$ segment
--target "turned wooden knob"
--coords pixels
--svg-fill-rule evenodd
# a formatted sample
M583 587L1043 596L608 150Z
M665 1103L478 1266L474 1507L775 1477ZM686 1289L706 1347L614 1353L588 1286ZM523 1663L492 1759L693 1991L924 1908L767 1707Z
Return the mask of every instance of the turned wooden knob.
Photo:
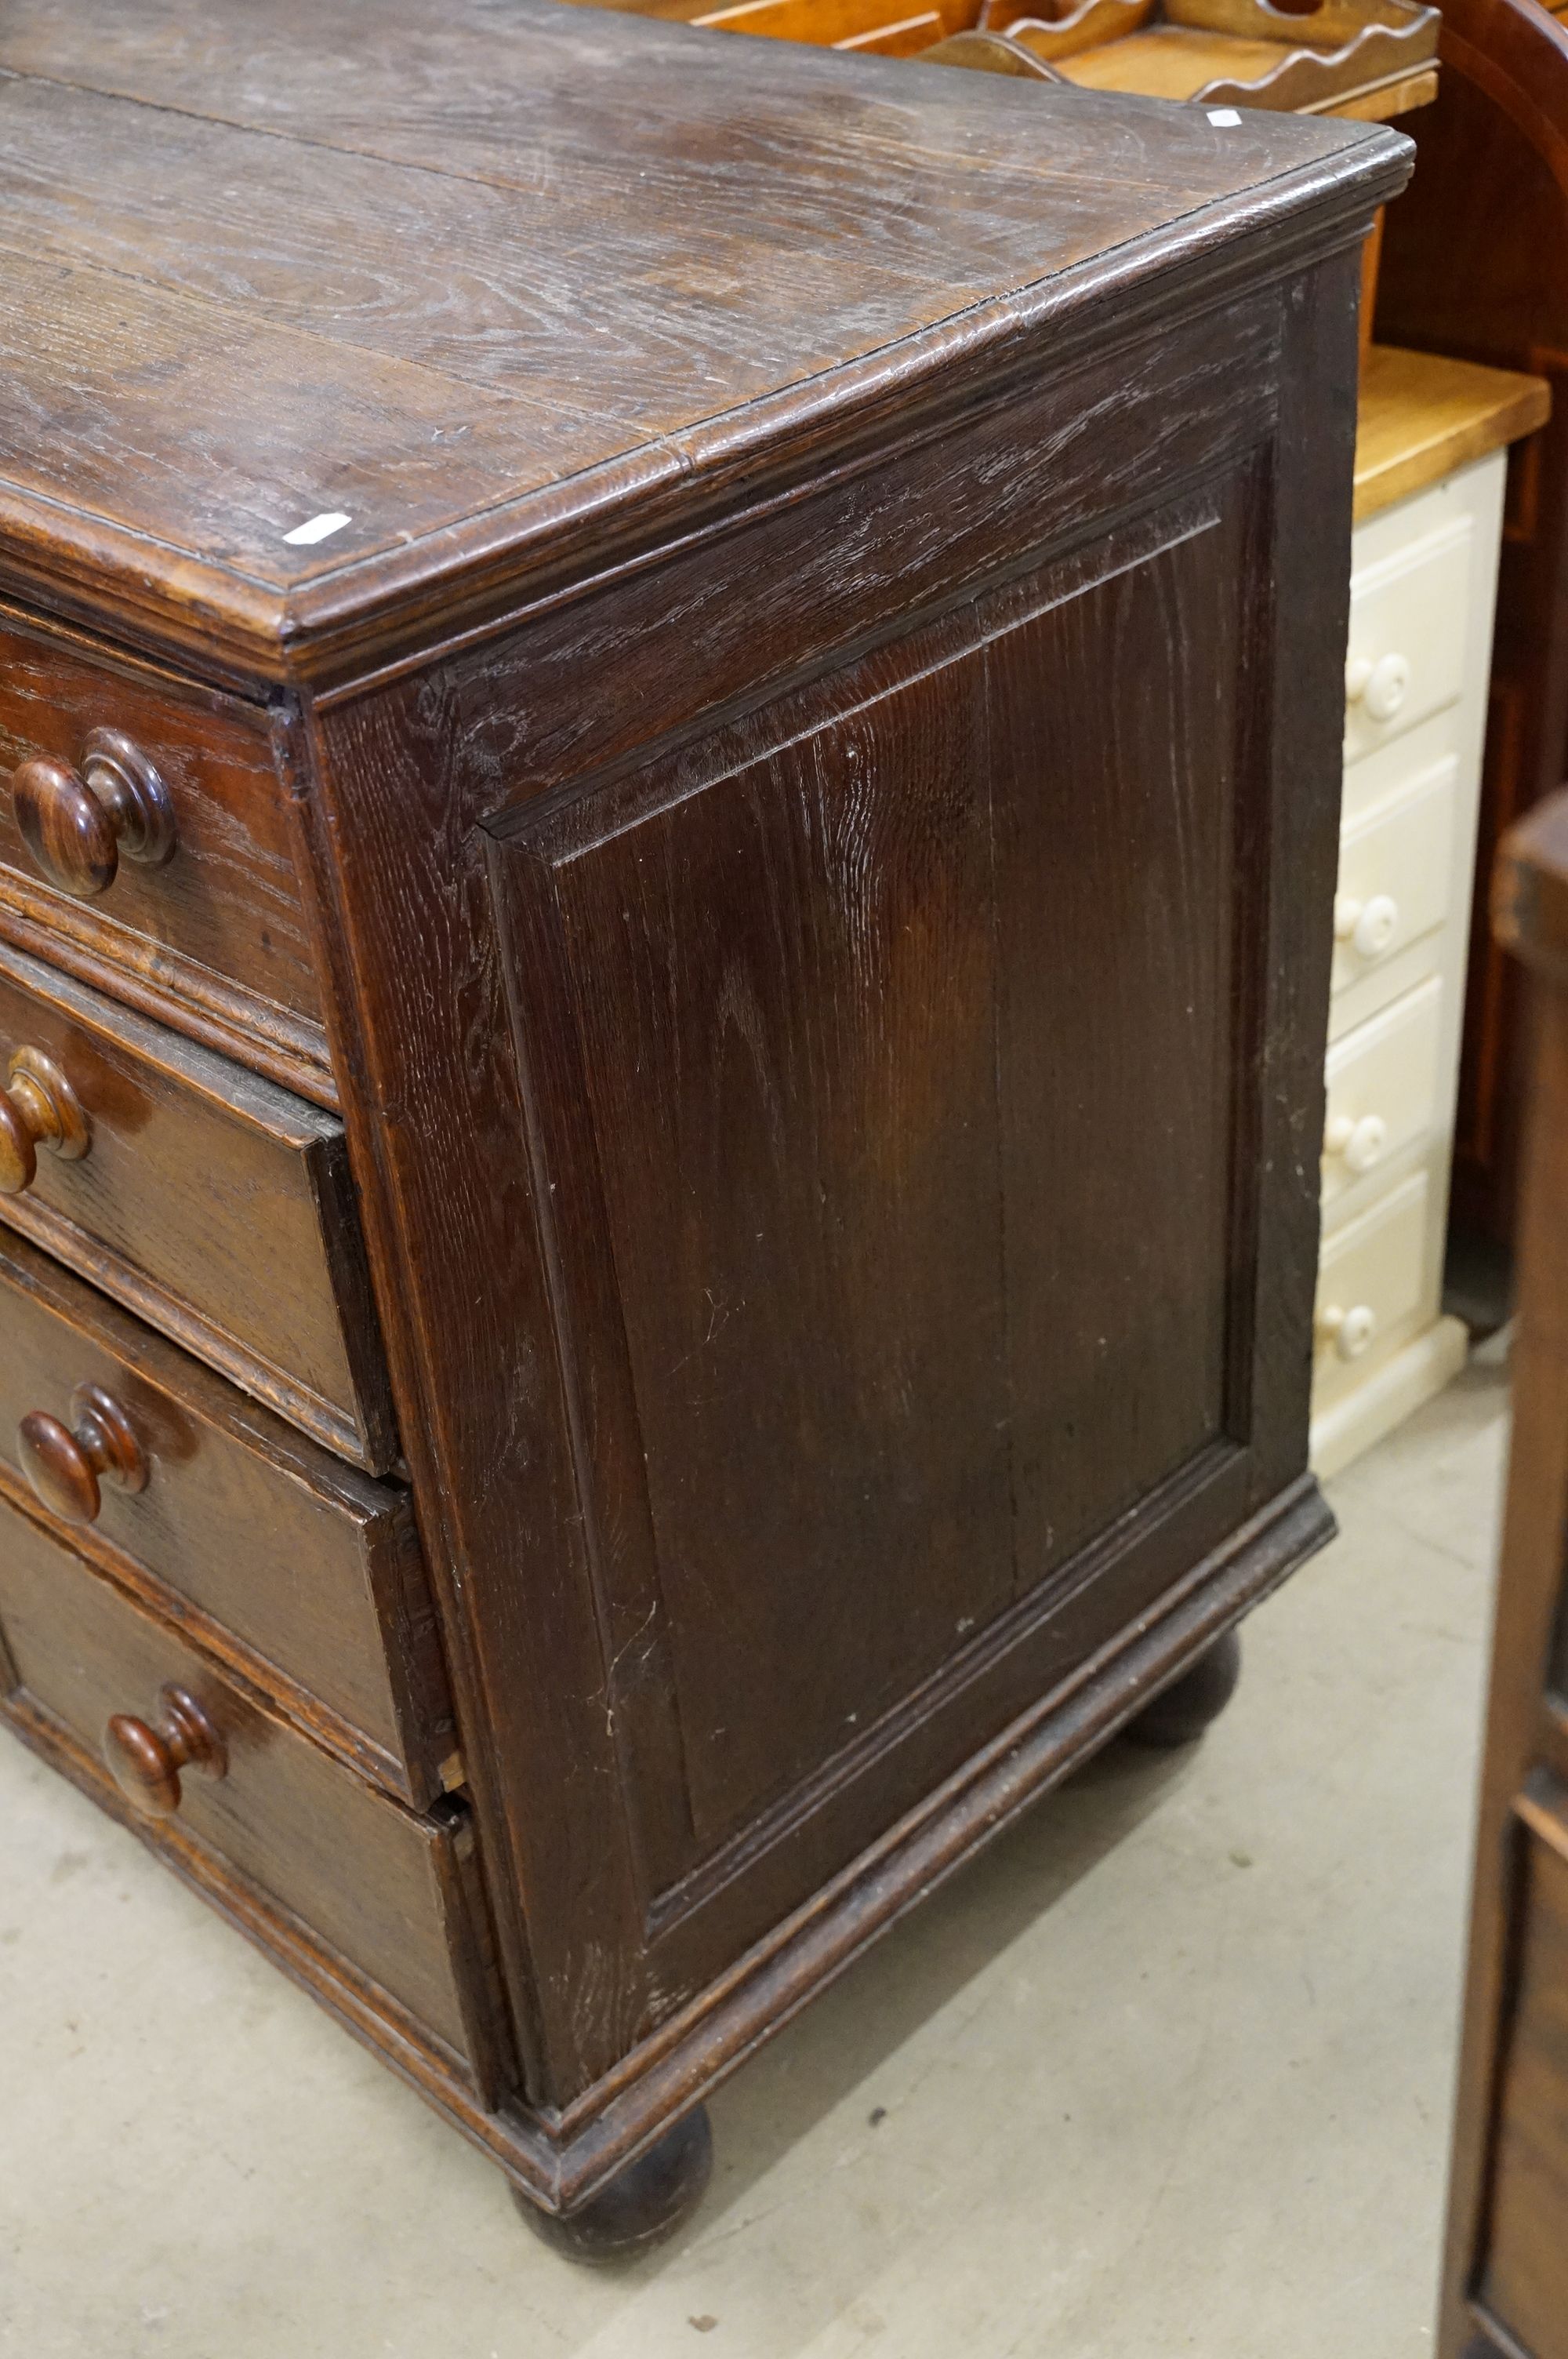
M93 730L85 742L81 772L44 756L25 760L12 775L12 791L16 824L38 868L62 892L87 898L103 892L115 880L120 854L143 864L157 865L171 856L176 842L174 813L168 792L155 767L125 736L113 730Z
M25 1415L18 1429L18 1453L22 1469L32 1489L44 1505L66 1520L81 1523L95 1521L102 1506L101 1480L107 1479L132 1495L145 1489L149 1474L148 1460L124 1411L110 1394L94 1385L77 1386L69 1402L70 1426L40 1410Z
M9 1063L7 1086L0 1094L0 1193L19 1194L32 1185L37 1174L37 1148L42 1145L65 1159L76 1159L86 1154L92 1138L87 1119L64 1073L42 1052L26 1046L14 1053Z
M179 1809L182 1798L180 1770L193 1767L214 1778L222 1778L227 1769L227 1751L205 1711L185 1689L168 1684L160 1691L161 1716L155 1725L131 1715L114 1714L108 1722L104 1741L104 1759L122 1791L139 1812L149 1817L170 1817Z

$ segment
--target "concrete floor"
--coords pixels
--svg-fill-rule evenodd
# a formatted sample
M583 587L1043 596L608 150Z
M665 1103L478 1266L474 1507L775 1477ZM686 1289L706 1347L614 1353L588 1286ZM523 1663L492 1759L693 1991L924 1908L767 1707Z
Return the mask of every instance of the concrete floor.
M1174 1761L1119 1749L1036 1810L717 2095L715 2187L682 2239L622 2277L591 2277L555 2260L516 2222L498 2175L87 1804L0 1738L0 2351L37 2359L1411 2359L1430 2350L1487 1605L1507 1403L1498 1370L1476 1368L1333 1486L1343 1537L1252 1622L1241 1693L1202 1746Z

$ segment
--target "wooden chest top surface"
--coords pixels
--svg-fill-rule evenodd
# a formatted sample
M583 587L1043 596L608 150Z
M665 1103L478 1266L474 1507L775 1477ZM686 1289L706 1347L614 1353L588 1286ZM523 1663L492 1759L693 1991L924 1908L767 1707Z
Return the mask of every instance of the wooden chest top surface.
M536 0L350 0L329 8L288 0L12 0L0 25L0 569L52 602L238 669L276 674L358 631L362 647L415 637L439 586L476 570L514 582L569 543L576 555L718 495L850 429L1032 326L1111 296L1135 314L1141 282L1308 223L1398 174L1401 142L1383 131L1260 114L1217 126L1204 114L769 45ZM349 521L316 543L287 536L332 513Z

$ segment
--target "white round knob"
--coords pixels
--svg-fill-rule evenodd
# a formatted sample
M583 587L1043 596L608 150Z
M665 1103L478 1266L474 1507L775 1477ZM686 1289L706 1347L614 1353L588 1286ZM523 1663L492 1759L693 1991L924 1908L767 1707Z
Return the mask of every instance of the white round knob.
M1361 957L1369 960L1385 953L1394 940L1399 925L1398 903L1389 895L1371 896L1361 910L1352 931L1352 945Z
M1369 718L1381 723L1393 718L1401 708L1409 690L1411 674L1410 661L1401 654L1392 651L1375 661L1365 655L1350 657L1346 661L1345 678L1346 699L1348 704L1360 703Z
M1336 940L1349 940L1359 956L1369 960L1383 954L1390 946L1398 930L1400 912L1397 902L1387 894L1375 895L1363 902L1352 896L1341 894L1335 898L1334 929Z
M1363 709L1374 722L1384 723L1395 717L1405 701L1410 685L1411 669L1408 659L1400 653L1389 653L1373 665L1362 693Z
M1377 1327L1376 1314L1368 1305L1359 1304L1347 1309L1330 1305L1320 1313L1317 1322L1319 1334L1331 1343L1339 1357L1348 1362L1362 1356L1373 1340Z
M1378 1114L1368 1114L1356 1120L1345 1115L1336 1117L1326 1127L1325 1142L1325 1153L1342 1158L1347 1170L1357 1176L1372 1169L1382 1157L1388 1138L1385 1121Z

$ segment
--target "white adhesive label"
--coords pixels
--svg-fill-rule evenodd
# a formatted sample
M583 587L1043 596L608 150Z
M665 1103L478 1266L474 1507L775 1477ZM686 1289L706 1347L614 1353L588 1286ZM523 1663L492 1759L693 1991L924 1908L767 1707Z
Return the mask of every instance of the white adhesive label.
M1210 124L1217 127L1239 127L1241 121L1240 112L1232 108L1207 110L1207 118Z
M286 543L297 546L311 546L328 538L351 521L350 515L341 512L327 512L318 515L282 535Z

